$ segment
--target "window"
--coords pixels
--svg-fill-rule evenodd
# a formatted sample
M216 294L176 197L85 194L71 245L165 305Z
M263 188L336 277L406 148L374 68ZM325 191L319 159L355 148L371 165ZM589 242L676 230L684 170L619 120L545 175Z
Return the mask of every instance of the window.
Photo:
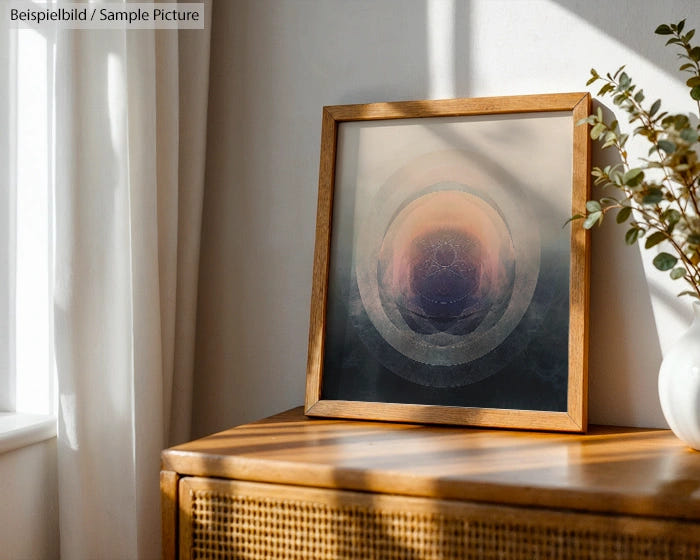
M0 129L9 133L0 135L0 170L5 188L0 189L0 409L4 411L43 414L53 414L53 383L54 373L51 330L52 321L51 304L52 260L51 250L52 210L51 206L53 153L51 95L52 90L53 44L41 32L31 29L21 29L1 34L0 63L2 90L0 94Z

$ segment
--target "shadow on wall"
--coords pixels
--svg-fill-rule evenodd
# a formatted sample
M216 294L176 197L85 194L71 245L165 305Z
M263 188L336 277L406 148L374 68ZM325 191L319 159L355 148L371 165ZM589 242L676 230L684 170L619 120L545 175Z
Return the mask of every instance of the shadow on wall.
M638 403L657 393L656 384L658 368L662 358L650 296L639 247L629 247L624 242L624 229L617 225L611 216L599 227L592 229L591 296L589 358L589 415L593 423L620 425L648 425L663 426L664 422L658 403L654 412L646 410L641 418ZM593 142L592 163L599 166L620 164L619 156L611 150L602 150L598 142ZM602 108L607 119L613 119L610 109L595 101L593 109ZM595 197L603 193L593 186Z
M599 229L594 228L592 240L591 323L590 352L590 414L593 421L603 423L666 427L657 399L657 375L662 356L660 339L673 338L672 331L688 321L690 308L687 301L672 296L682 288L670 284L665 276L649 267L646 274L639 247L624 247L621 228L610 220ZM677 71L678 62L674 49L664 48L665 39L655 35L654 30L661 23L677 22L686 17L695 18L698 4L693 0L677 0L663 4L645 0L626 2L551 0L556 4L577 15L669 75L669 79L682 82L682 77ZM601 151L595 142L592 164L601 166L612 162L610 151ZM595 196L603 195L593 187ZM608 111L607 119L612 119L612 113Z
M316 206L321 108L328 105L468 95L470 1L395 0L380 2L285 2L257 0L213 4L207 163L202 228L197 339L192 434L198 436L254 419L297 405L303 400ZM441 64L439 73L431 69L430 55ZM448 64L439 60L444 53L450 53Z
M675 54L669 49L663 49L664 39L654 36L654 30L659 24L679 21L686 17L694 18L697 14L697 0L674 0L662 3L651 0L634 0L611 2L607 0L550 0L565 9L581 17L607 35L617 40L661 69L667 71L676 77L677 60Z
M206 175L199 285L199 302L192 434L198 436L265 416L302 403L306 365L317 186L321 109L324 105L474 96L475 56L488 56L470 42L488 4L470 0L390 0L375 2L242 0L214 3ZM655 384L661 353L639 250L625 246L622 233L612 222L593 232L590 376L592 422L664 426L657 400ZM656 23L693 14L694 0L676 0L669 6L646 0L630 2L551 0L550 4L571 12L669 72L677 67L672 51L658 47L652 35ZM593 157L596 164L604 162L604 155L596 149ZM572 89L583 88L584 74ZM574 62L586 56L573 53ZM542 88L553 86L544 78ZM643 9L643 18L633 16Z

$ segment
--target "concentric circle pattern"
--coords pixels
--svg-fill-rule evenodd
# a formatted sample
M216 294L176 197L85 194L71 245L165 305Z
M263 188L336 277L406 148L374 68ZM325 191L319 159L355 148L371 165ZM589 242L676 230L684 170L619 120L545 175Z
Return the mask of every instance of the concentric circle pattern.
M452 190L427 193L409 204L392 222L382 242L378 263L378 282L380 299L385 313L399 330L405 327L420 335L444 335L434 337L437 346L453 345L452 337L464 335L490 327L502 316L512 291L514 272L514 252L511 238L503 220L485 201L471 194Z
M350 312L361 338L379 361L392 372L418 384L435 387L445 387L469 384L492 375L508 357L505 352L495 352L489 359L489 367L468 366L499 347L517 327L527 310L535 289L539 272L540 249L537 228L529 223L526 205L517 196L517 189L508 189L484 172L473 172L463 154L449 153L434 154L436 177L411 173L411 168L401 170L376 192L375 208L355 241L354 275L361 303Z

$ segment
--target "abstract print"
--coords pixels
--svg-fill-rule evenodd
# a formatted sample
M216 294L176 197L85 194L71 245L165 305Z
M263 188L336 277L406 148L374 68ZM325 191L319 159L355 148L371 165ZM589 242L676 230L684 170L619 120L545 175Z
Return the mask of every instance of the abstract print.
M339 183L355 184L352 196L341 191L335 204L324 369L332 371L322 386L324 398L511 408L522 408L526 402L548 410L566 410L569 237L562 225L566 218L536 207L528 187L533 177L518 177L472 149L442 148L409 158L376 184L339 169ZM341 137L339 149L350 142Z

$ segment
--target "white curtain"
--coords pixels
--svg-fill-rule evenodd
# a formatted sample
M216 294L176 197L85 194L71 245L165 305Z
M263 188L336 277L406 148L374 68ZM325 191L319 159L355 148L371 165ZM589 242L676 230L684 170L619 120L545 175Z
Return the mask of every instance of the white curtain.
M55 259L54 336L58 376L59 452L59 486L61 557L67 560L160 558L159 450L189 436L199 240L204 173L210 20L203 30L174 31L62 30L56 34L55 90Z

